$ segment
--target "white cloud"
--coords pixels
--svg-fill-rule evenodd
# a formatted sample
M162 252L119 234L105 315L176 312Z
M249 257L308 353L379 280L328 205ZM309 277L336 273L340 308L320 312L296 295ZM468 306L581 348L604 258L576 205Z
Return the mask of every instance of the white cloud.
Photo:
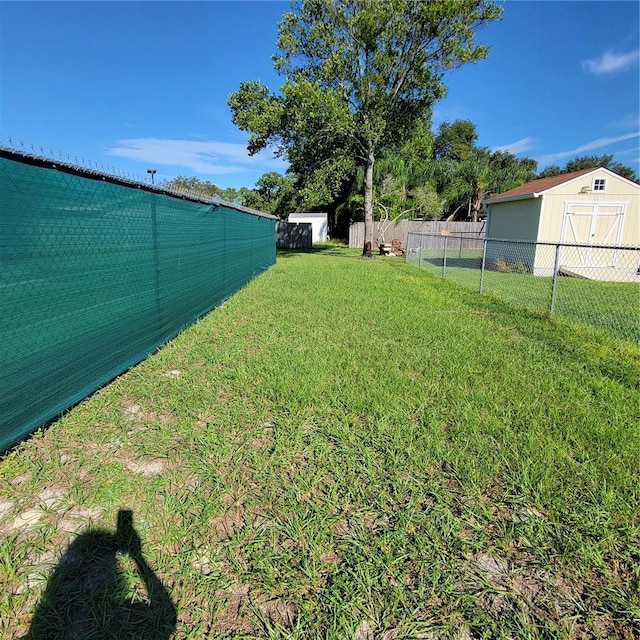
M587 71L596 75L610 74L618 71L622 71L636 64L640 58L640 48L626 53L616 53L608 51L598 58L581 61L583 66Z
M531 150L537 146L537 140L532 137L527 137L514 142L509 144L499 146L492 149L495 151L507 151L515 155Z
M110 155L132 159L154 165L163 165L187 168L199 174L224 175L262 169L266 171L270 169L285 170L287 164L280 159L262 155L249 156L245 145L240 143L230 143L211 140L207 141L181 140L154 138L119 139L115 145L107 150Z
M640 150L637 146L622 150L616 152L616 158L625 157L632 157L634 162L640 162L639 156Z
M589 142L574 149L548 154L538 158L539 163L543 165L555 162L555 161L575 156L582 153L602 148L615 143L632 139L640 136L640 131L635 132L615 137L600 138Z
M615 122L611 122L608 126L613 128L624 129L636 128L640 126L640 114L636 113L633 113L626 116Z

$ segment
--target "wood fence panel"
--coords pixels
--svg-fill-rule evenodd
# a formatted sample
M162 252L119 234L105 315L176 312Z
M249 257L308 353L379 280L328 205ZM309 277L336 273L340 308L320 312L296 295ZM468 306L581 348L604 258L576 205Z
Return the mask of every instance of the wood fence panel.
M484 239L485 227L485 222L464 222L456 221L452 222L442 221L402 220L395 223L388 223L374 222L374 244L372 248L376 249L383 236L385 242L391 242L398 239L406 249L408 232L440 235L443 230L451 231L451 235L470 234ZM361 248L364 244L364 222L356 222L349 227L349 248Z

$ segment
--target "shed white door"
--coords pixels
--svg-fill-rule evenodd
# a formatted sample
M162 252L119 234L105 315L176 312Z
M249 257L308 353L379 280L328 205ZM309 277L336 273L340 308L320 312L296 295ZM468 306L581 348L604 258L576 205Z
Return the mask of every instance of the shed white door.
M596 267L615 266L618 251L601 248L602 245L619 245L620 241L625 211L626 203L566 203L563 224L562 243L573 245L578 245L570 251L563 250L564 266Z

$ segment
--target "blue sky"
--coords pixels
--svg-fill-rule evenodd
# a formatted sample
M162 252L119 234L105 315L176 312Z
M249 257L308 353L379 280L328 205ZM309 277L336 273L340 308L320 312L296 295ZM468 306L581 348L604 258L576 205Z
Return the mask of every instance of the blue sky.
M288 3L273 0L188 2L37 2L0 0L0 144L56 156L122 171L145 180L147 167L157 168L156 180L184 175L212 181L222 187L252 186L263 172L287 168L282 161L265 152L251 159L246 152L246 135L233 125L226 101L242 80L259 79L273 90L283 82L270 63L277 35L277 24ZM550 164L564 164L575 156L610 153L640 174L639 59L640 4L635 1L545 2L512 1L505 2L503 20L478 31L477 40L490 46L489 59L450 72L444 79L450 94L434 108L434 129L442 120L468 119L476 124L480 145L537 159L541 169Z

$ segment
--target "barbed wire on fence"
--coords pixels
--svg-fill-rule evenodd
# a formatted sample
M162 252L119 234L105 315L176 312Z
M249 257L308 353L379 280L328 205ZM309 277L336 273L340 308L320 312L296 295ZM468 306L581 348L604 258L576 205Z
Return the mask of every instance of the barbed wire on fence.
M269 214L226 200L217 196L209 196L193 190L178 188L161 183L154 184L147 179L121 169L97 164L88 160L60 152L55 153L52 149L45 150L42 146L36 147L32 144L26 145L21 139L17 140L17 146L11 136L0 136L0 152L4 157L18 159L49 168L53 168L86 177L92 177L110 181L123 186L132 186L147 191L211 205L224 206L254 215L273 217Z

